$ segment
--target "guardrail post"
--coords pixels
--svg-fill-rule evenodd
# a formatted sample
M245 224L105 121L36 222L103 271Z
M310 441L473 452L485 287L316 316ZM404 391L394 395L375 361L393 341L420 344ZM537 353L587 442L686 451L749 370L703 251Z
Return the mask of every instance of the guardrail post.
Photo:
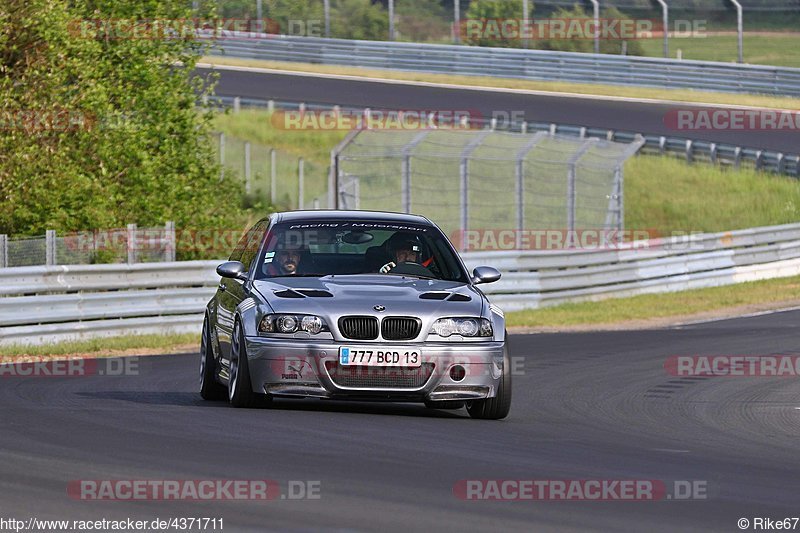
M49 266L55 265L57 260L56 257L56 234L55 230L46 230L46 236L45 240L46 248L46 265Z
M737 146L734 150L734 167L735 169L739 169L741 164L741 160L742 148Z
M235 96L233 100L233 109L234 113L239 113L241 109L241 99L239 96Z
M743 17L742 6L739 1L735 0L731 0L731 2L735 7L737 11L737 32L738 62L743 64Z
M473 150L479 146L483 140L490 132L489 130L483 130L478 134L466 145L461 154L459 169L460 177L460 222L459 227L461 234L460 250L466 251L467 233L469 226L469 207L468 200L469 178L469 158Z
M328 179L328 209L338 209L338 151L335 149L330 152L330 165Z
M711 143L709 149L709 153L710 159L713 164L717 164L717 144L715 143Z
M594 53L599 55L600 51L599 40L600 36L599 13L599 0L589 0L593 6L593 14L595 27L594 36Z
M458 44L460 41L460 0L454 0L454 12L453 35L454 44Z
M402 156L401 163L401 205L403 213L411 213L412 196L411 191L411 153L415 147L419 145L425 138L430 131L424 130L414 137L410 142L403 146L401 152Z
M276 149L270 149L270 201L274 206L278 198L276 198L277 194L276 190L277 186L276 163Z
M0 268L4 268L8 267L8 236L5 234L0 234Z
M516 249L522 249L522 234L525 228L525 200L524 195L525 191L524 184L525 173L524 162L527 155L543 137L548 135L544 132L537 132L525 146L518 151L515 170L517 207L517 222Z
M763 150L759 150L756 152L755 159L755 166L756 170L760 170L763 165Z
M222 131L219 134L219 152L220 174L220 180L221 182L224 178L225 169L224 171L225 160L225 135Z
M668 6L665 0L656 0L662 8L663 39L663 57L668 59L669 55L669 39L668 35L669 31L669 15Z
M167 221L165 224L164 249L164 262L172 262L176 261L176 234L174 221Z
M304 160L301 156L298 161L298 209L301 210L304 208Z
M567 173L567 228L570 232L575 230L576 209L576 186L575 188L577 169L577 164L580 159L597 141L597 139L589 139L582 144L572 156L567 163L568 172Z
M693 158L692 155L692 151L693 141L691 140L686 140L685 147L685 157L687 162L692 162Z
M245 178L245 192L249 195L251 191L251 143L247 140L244 145L244 156Z
M395 41L394 15L394 0L388 0L389 36L389 41Z
M785 169L785 157L783 153L778 153L777 156L777 172L780 173L784 173Z
M137 245L138 245L136 237L137 231L137 226L134 222L134 224L127 224L127 240L126 244L127 250L127 264L133 264L137 262Z
M666 146L666 138L665 136L661 136L660 138L659 136L659 152L662 156L665 152Z
M324 25L325 37L328 38L330 37L330 0L324 0L323 3L324 21Z

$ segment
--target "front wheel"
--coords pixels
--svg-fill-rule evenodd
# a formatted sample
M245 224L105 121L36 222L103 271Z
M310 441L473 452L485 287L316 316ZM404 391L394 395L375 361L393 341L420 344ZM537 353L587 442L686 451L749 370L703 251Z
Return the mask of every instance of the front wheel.
M200 394L203 399L208 400L224 400L227 396L225 387L216 381L216 361L213 355L212 341L209 321L206 315L203 324L200 351Z
M256 404L256 395L252 389L245 341L243 332L238 319L235 323L231 339L231 351L230 366L228 386L228 398L231 405L235 407L250 407Z
M467 402L467 411L472 418L479 419L491 419L493 420L505 418L510 411L512 391L511 368L510 358L508 352L507 343L504 348L503 365L503 372L497 392L496 397L479 400L474 400Z

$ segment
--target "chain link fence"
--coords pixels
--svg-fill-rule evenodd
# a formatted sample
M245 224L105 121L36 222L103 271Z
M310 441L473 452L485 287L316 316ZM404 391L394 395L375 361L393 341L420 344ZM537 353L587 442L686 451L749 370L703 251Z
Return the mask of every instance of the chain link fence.
M217 157L222 169L223 176L234 176L244 182L244 188L247 196L266 200L279 210L327 208L328 197L327 186L329 167L320 165L305 158L295 156L262 144L241 139L220 132L213 134Z
M133 223L124 228L92 231L76 232L58 236L54 230L47 230L44 236L13 238L0 234L0 268L50 265L112 263L129 263L166 262L175 261L176 251L176 235L174 222L167 222L163 227L139 228Z
M623 187L623 163L643 146L644 140L639 138L628 144L592 138L578 138L542 132L529 134L482 130L441 129L417 131L365 130L354 135L335 155L338 208L416 213L430 217L458 244L470 230L562 230L569 231L590 229L621 230L624 224Z

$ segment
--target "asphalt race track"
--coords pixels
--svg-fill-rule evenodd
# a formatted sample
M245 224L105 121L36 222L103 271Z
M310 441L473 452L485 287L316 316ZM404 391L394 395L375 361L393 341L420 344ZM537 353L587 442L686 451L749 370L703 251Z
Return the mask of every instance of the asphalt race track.
M69 519L146 519L191 516L224 518L225 531L288 530L387 530L420 529L486 531L517 530L546 531L593 530L656 531L696 530L737 531L738 518L768 517L774 519L800 516L800 385L797 378L736 377L680 378L668 375L663 366L668 355L756 355L797 353L800 312L782 313L661 330L512 336L512 356L524 358L524 371L515 376L512 413L505 421L474 421L463 411L431 411L413 404L344 403L309 400L275 402L271 408L243 410L200 400L196 390L196 357L183 355L139 358L138 376L0 377L0 505L3 517ZM464 479L636 479L705 481L708 498L689 501L464 501L453 496L453 485ZM320 481L320 499L291 501L83 501L67 497L67 482L82 479L270 479L279 481L284 492L290 480Z
M685 105L634 102L531 94L522 94L452 88L421 86L284 74L252 72L216 69L221 76L215 93L222 96L234 96L295 102L308 102L356 107L368 107L380 109L445 110L478 111L483 117L492 117L494 112L522 111L527 121L560 123L703 140L795 154L800 151L800 131L681 131L667 128L664 118L670 110L686 109ZM708 108L725 106L702 106Z

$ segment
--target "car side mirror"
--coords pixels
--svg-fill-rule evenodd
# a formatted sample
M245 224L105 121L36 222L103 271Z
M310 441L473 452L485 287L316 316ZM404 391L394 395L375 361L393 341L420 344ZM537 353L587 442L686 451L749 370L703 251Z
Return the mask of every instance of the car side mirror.
M245 281L247 278L247 274L243 263L236 261L228 261L221 264L216 267L216 273L220 276L224 278L236 279Z
M501 277L501 273L495 268L487 266L478 266L473 271L472 284L492 283L498 281Z

